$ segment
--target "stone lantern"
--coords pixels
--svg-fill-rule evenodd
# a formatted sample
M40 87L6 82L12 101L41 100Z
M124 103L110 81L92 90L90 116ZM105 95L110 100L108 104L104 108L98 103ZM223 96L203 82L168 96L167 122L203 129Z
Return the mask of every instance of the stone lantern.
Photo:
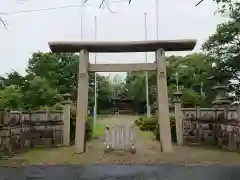
M175 110L174 105L170 97L169 98L169 110L170 116L174 116L174 108Z
M230 106L232 107L230 108L233 108L236 112L235 111L233 119L237 120L240 119L240 90L238 90L235 92L236 96L236 100L234 101L233 102Z
M183 143L183 124L182 113L181 109L182 107L181 96L184 94L178 91L174 93L174 105L175 117L176 127L177 143L178 145L182 145Z
M240 108L240 104L239 101L235 101L229 106L235 110L233 113L229 114L228 119L233 120L238 120L239 116L240 118L240 112L239 114L240 110L239 112Z
M230 77L227 73L220 71L219 68L216 67L216 64L213 64L212 66L213 68L214 76L213 76L207 79L210 80L214 80L216 83L216 85L211 88L216 92L216 97L214 101L212 103L214 108L224 108L224 114L220 113L222 114L217 115L217 120L221 115L221 120L225 120L228 119L228 110L230 103L231 105L231 100L229 100L229 99L226 95L228 88L228 81L224 80L229 78Z

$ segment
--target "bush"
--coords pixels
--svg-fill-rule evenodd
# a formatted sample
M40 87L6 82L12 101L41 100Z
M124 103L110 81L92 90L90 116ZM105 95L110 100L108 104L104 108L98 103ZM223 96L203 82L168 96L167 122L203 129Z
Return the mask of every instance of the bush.
M93 117L92 116L88 116L87 123L86 121L86 125L85 128L86 126L85 133L85 137L87 141L91 139L93 135Z
M75 135L76 119L76 112L74 108L71 109L70 127L70 138L71 144L74 144L75 142ZM88 141L92 138L93 132L93 120L92 116L88 116L85 127L85 140Z
M4 156L2 152L0 152L0 160L3 160L4 158Z
M85 135L86 141L88 141L92 138L93 132L93 120L91 119L94 119L90 116L89 116L86 122L85 129ZM74 144L75 140L75 132L76 128L75 130L76 124L76 116L75 118L71 118L70 121L71 125L70 123L70 136L71 144Z
M159 127L157 117L158 116L154 115L149 118L147 117L141 117L136 120L135 119L135 124L139 127L141 131L149 131L153 132L156 137L156 140L160 140L159 129ZM170 117L170 123L171 133L172 141L175 142L176 142L176 128L175 117Z
M154 131L156 128L156 118L157 117L153 116L149 118L147 117L141 117L135 121L135 123L138 127L139 125L140 130L145 131Z

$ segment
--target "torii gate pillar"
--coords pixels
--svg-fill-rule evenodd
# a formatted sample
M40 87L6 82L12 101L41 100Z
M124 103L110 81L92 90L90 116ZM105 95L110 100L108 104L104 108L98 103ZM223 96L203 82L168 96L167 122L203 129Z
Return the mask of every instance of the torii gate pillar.
M157 68L157 100L158 114L157 112L159 129L161 151L164 152L172 152L172 142L170 125L170 121L169 117L170 117L169 111L168 96L167 82L166 67L165 54L163 49L158 49L155 53L156 62Z
M78 78L77 82L78 82L77 99L76 118L76 122L75 143L76 149L75 147L75 152L78 153L83 153L85 150L85 127L88 115L88 69L89 59L89 55L88 51L84 50L81 50L80 53L79 57L78 70Z

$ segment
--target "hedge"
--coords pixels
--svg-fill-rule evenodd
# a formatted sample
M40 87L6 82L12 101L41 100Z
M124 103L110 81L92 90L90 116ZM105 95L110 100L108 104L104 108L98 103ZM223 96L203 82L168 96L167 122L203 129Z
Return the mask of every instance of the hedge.
M136 121L135 119L135 124L139 127L141 131L149 131L153 132L156 137L156 140L160 140L159 129L159 127L157 117L158 116L154 115L149 118L147 117L139 117ZM170 123L171 131L172 141L175 142L176 142L176 128L175 117L170 117Z
M92 138L93 132L93 118L90 116L89 116L86 122L85 135L86 141L88 141ZM76 122L76 118L71 118L70 121L71 121L70 128L70 139L72 144L74 144L75 140L75 132Z
M74 108L71 109L70 127L70 138L71 144L74 144L75 142L75 135L76 119L76 112ZM85 140L88 141L92 138L93 134L93 118L92 116L88 116L86 123L85 134Z

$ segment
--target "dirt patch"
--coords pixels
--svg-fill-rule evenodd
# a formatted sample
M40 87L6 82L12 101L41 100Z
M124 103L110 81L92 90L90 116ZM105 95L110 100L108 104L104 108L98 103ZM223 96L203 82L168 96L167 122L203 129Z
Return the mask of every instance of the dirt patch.
M137 116L123 115L119 116L110 116L102 120L101 121L102 124L107 125L132 125L133 123L137 118Z

